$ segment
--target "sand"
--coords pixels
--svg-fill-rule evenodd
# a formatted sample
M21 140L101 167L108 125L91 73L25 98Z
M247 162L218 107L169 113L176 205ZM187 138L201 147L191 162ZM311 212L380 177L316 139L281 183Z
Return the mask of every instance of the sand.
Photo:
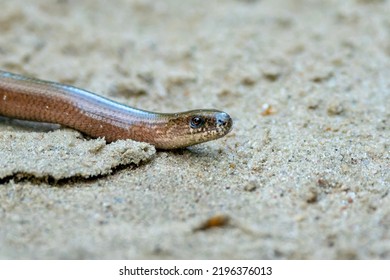
M233 131L224 138L178 151L156 151L153 146L128 140L108 144L102 139L90 139L73 130L54 125L26 123L5 118L0 118L0 259L390 259L390 1L283 0L155 1L95 1L27 1L16 0L1 2L0 31L0 67L4 70L70 84L93 91L128 105L153 111L170 112L201 108L216 108L228 112L234 119Z

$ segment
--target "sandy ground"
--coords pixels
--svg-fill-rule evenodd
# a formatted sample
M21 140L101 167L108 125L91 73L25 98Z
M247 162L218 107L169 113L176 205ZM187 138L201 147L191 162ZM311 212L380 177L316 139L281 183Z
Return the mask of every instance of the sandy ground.
M228 112L234 119L234 130L225 138L179 151L169 152L157 151L150 145L128 141L107 144L101 139L87 139L78 132L56 126L34 124L0 118L0 258L5 259L276 259L390 259L390 245L390 1L287 0L153 1L78 1L74 0L44 1L2 1L0 20L0 67L4 70L71 84L94 91L131 106L163 112L183 111L198 108L216 108Z

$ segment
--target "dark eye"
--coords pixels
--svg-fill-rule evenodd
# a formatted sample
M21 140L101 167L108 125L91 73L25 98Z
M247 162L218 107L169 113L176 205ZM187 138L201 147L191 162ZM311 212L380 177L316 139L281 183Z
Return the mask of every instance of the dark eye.
M197 128L201 127L204 123L204 119L202 117L198 116L195 116L191 118L190 123L191 128Z

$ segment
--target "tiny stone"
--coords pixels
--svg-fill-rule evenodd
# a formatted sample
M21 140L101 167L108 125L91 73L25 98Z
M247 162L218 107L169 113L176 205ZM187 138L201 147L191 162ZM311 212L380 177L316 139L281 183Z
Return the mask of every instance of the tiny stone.
M316 189L312 188L310 188L306 194L306 195L305 199L307 203L313 203L317 202L318 198L318 193Z
M342 104L338 102L334 102L328 105L327 111L328 115L332 116L333 115L339 115L343 113L344 112L344 108Z
M253 192L255 190L259 187L258 183L255 181L251 181L249 182L244 186L244 190L249 192Z
M246 76L242 78L241 83L246 86L251 86L255 84L256 82L256 81L255 77L247 76Z

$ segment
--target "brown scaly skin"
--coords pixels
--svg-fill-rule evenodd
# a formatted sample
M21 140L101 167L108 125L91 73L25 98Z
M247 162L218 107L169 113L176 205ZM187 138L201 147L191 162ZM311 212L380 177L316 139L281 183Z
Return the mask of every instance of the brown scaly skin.
M0 70L0 115L7 117L33 121L55 123L78 130L92 137L103 137L109 142L121 139L131 139L137 141L150 143L160 149L177 149L220 138L228 133L232 127L232 120L228 114L217 110L195 110L186 112L167 114L146 111L123 105L90 92L72 86L30 78Z

